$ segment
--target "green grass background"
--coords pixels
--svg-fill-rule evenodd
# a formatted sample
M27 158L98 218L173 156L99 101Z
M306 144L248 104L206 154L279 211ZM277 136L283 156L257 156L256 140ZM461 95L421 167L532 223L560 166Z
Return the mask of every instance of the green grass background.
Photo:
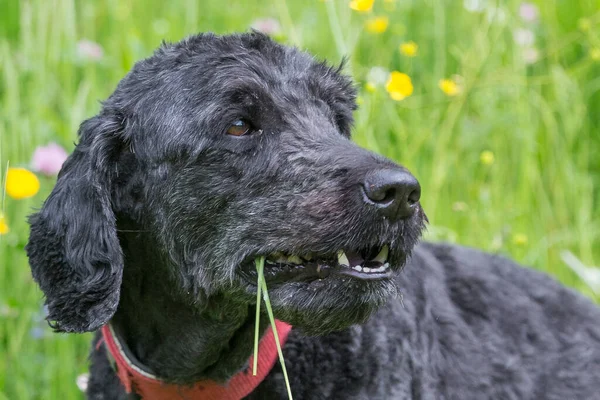
M462 0L395 1L377 0L372 14L360 14L349 9L347 1L308 1L274 0L235 1L209 0L183 1L135 0L84 1L66 0L0 0L0 166L29 166L34 147L55 141L71 151L79 122L99 111L99 100L105 99L136 60L148 56L163 38L171 42L198 31L232 32L247 30L257 17L273 17L283 25L278 40L295 44L335 63L348 54L350 62L347 70L359 81L361 109L356 113L355 141L405 164L419 179L423 188L423 205L431 221L427 239L456 242L503 254L546 272L598 301L591 289L562 262L560 252L568 249L586 265L600 264L600 62L593 60L589 51L600 46L600 2L596 0L569 1L539 0L540 21L528 25L518 17L519 1L484 1L483 12L466 11ZM41 177L43 189L33 198L19 201L7 198L2 206L12 231L0 238L0 399L77 399L83 397L75 385L76 377L85 371L90 336L52 334L43 321L42 295L32 280L23 249L27 239L26 215L41 204L55 180ZM409 73L416 89L412 96L401 102L394 102L381 87L373 93L364 89L365 78L372 65ZM527 66L512 35L519 27L533 30L540 61ZM463 76L464 94L450 99L437 88L438 80L456 74ZM100 61L83 60L77 56L77 42L82 39L96 41L105 51ZM388 15L391 24L385 33L376 35L363 31L364 20L376 15ZM417 58L407 58L398 52L399 43L412 39L420 46ZM496 160L490 166L480 162L481 151L492 151Z

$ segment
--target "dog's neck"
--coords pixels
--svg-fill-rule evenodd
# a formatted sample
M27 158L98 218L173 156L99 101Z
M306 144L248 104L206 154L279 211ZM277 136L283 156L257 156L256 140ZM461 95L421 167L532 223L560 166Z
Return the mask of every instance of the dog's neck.
M142 232L123 232L120 236L125 262L119 307L111 322L117 334L141 364L161 379L174 383L188 384L204 379L210 379L220 382L226 381L243 367L251 355L254 335L254 314L251 307L221 298L211 298L201 308L177 299L176 292L167 278L169 272L156 251L157 246ZM267 326L266 321L261 321L261 326Z

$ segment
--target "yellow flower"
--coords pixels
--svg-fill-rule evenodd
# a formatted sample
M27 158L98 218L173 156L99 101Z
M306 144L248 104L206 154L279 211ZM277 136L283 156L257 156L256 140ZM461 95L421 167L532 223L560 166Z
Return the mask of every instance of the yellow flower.
M520 233L518 233L513 236L512 240L514 244L519 246L523 246L527 245L528 241L528 238L526 234Z
M400 45L399 49L400 53L408 57L414 57L417 55L418 49L418 45L413 41L408 41L410 42L405 42Z
M384 16L376 17L370 19L365 22L365 27L368 32L376 34L382 33L386 31L389 25L389 21L388 17Z
M481 163L485 165L489 165L493 164L495 159L494 154L494 153L488 150L484 151L480 154L480 159Z
M0 214L0 235L4 235L8 233L10 230L6 221L6 220L5 216L1 213Z
M9 168L8 171L6 181L6 193L14 199L22 199L34 196L38 191L40 187L40 183L36 175L24 168Z
M391 98L397 101L400 101L411 95L413 92L413 87L411 79L408 75L397 71L392 71L386 83L386 90L390 95Z
M373 6L374 2L374 0L351 0L349 4L350 8L356 11L363 12L367 12L371 10Z
M600 61L600 48L594 48L590 50L590 58L595 61Z
M457 82L453 80L449 79L441 79L438 83L439 88L448 96L454 96L458 95L461 91L461 89Z

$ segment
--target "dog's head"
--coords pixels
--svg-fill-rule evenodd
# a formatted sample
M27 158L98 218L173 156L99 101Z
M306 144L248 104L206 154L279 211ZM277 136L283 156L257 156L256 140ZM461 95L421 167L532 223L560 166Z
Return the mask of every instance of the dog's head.
M275 316L313 333L324 333L362 321L398 291L392 275L400 270L420 235L425 217L419 203L420 185L404 168L349 141L356 95L351 80L335 69L296 49L279 45L260 33L220 36L209 34L194 36L176 44L163 46L151 57L138 63L121 82L98 115L81 124L78 146L62 168L56 186L40 211L31 217L31 236L27 248L33 275L46 295L50 316L58 330L90 331L109 321L117 308L124 264L118 233L120 215L134 222L153 245L173 273L163 278L173 284L177 296L191 297L190 304L218 294L233 297L236 301L253 303L257 284L256 257L265 256L264 272Z

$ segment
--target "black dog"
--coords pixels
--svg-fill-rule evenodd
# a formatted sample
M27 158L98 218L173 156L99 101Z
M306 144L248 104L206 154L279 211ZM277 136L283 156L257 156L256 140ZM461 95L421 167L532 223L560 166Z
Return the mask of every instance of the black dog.
M427 244L415 246L427 219L419 203L420 185L403 167L354 145L349 139L356 92L349 78L297 49L281 46L260 33L223 36L203 34L160 48L153 56L135 65L97 115L81 124L77 148L64 165L56 186L40 211L31 217L31 236L27 248L33 275L45 293L52 327L61 332L95 331L110 321L116 337L142 369L182 388L200 381L226 382L247 367L253 346L257 275L254 263L256 256L266 256L265 276L276 317L294 326L283 349L292 390L296 399L600 399L600 311L591 302L540 273L520 267L506 259L455 246ZM89 399L127 398L107 355L106 344L97 337L93 345ZM287 398L281 367L277 364L248 398L276 399Z

